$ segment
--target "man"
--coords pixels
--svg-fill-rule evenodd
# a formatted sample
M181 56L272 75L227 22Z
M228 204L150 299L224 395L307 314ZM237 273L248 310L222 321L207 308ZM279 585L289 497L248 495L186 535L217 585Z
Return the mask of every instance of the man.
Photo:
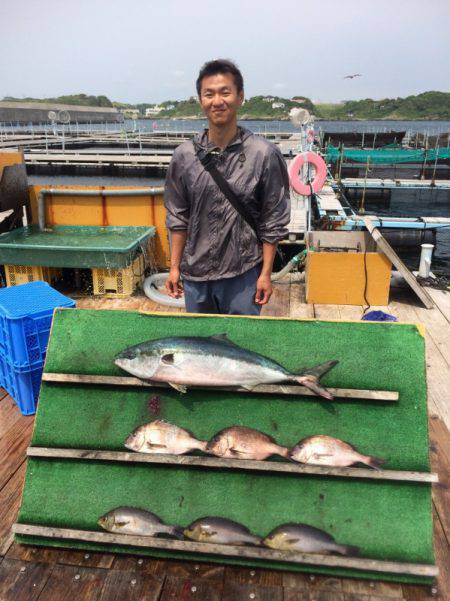
M183 143L175 151L167 174L165 192L166 222L171 238L171 269L165 285L169 295L177 299L184 293L187 312L258 315L272 294L271 275L278 242L286 236L290 213L288 176L283 157L275 145L237 125L237 113L244 100L243 77L236 65L226 59L207 62L201 69L196 84L201 107L208 120L209 128L197 136L195 140ZM256 233L250 223L231 204L200 160L201 155L212 158L216 168L227 182L256 227Z

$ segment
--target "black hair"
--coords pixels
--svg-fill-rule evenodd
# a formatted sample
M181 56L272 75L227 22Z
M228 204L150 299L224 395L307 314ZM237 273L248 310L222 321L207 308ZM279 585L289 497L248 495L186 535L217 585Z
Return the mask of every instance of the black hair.
M224 74L228 73L232 75L238 92L242 92L244 87L243 76L236 64L229 60L225 59L215 59L205 63L200 70L196 83L196 88L199 97L201 93L201 84L204 77L219 74Z

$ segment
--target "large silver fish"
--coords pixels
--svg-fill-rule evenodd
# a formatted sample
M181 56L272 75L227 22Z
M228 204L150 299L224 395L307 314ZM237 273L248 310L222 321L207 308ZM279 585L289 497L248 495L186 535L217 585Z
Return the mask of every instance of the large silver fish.
M261 538L251 534L248 528L238 523L228 519L220 517L204 517L196 520L189 525L184 531L185 537L198 542L203 542L220 544L241 545L259 545L261 542Z
M120 534L148 536L155 536L159 534L164 534L173 536L177 538L182 538L182 530L179 526L165 525L160 518L152 512L138 508L122 506L110 511L98 519L98 523L101 527L109 532Z
M363 463L374 469L378 469L384 462L383 460L375 457L360 454L353 446L346 442L326 435L318 435L305 438L297 443L289 453L289 459L306 464L314 465L344 467L350 466L356 463Z
M129 373L142 379L164 382L185 393L187 386L214 387L242 387L250 390L261 384L269 384L295 382L308 388L327 399L332 399L332 395L320 385L319 379L339 362L331 361L292 373L273 360L254 352L242 348L231 341L224 334L210 337L175 337L153 340L127 348L116 356L115 364Z
M226 428L216 434L208 443L205 451L219 457L228 458L258 460L264 460L272 455L279 455L283 457L287 457L288 449L277 444L273 438L257 430L242 426L235 426Z
M317 528L305 524L297 523L287 523L279 526L274 529L263 539L262 543L270 548L284 551L310 553L327 554L357 555L359 551L358 547L338 544L330 534Z
M127 438L125 442L125 447L131 450L143 453L156 454L170 454L179 455L184 454L196 449L204 451L208 442L198 440L187 430L162 420L156 420L135 429Z

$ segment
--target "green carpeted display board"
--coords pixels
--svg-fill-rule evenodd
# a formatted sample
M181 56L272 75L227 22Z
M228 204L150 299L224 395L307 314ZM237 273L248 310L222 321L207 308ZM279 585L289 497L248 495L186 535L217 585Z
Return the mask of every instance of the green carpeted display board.
M114 375L126 375L112 363L116 352L148 339L177 335L211 335L226 332L235 343L275 359L291 370L337 358L341 363L324 378L324 385L346 388L398 390L400 401L386 403L361 400L328 402L323 400L213 391L189 391L184 395L170 389L137 389L43 383L32 446L122 450L125 438L134 428L155 418L147 408L150 396L160 395L159 417L191 430L198 438L208 439L221 428L238 424L256 428L275 437L280 444L290 446L307 435L323 433L352 442L361 452L387 459L386 469L429 471L424 345L423 336L415 325L305 321L287 319L143 314L118 311L56 310L45 367L45 372ZM433 564L431 501L431 484L268 473L198 467L71 460L29 458L19 523L100 531L96 519L119 504L151 509L167 522L185 525L204 515L220 515L240 522L262 536L281 523L295 521L307 523L332 533L338 542L361 547L361 557ZM284 563L109 546L107 550L246 565L419 582L427 579ZM91 549L106 549L100 545L17 536L19 542Z

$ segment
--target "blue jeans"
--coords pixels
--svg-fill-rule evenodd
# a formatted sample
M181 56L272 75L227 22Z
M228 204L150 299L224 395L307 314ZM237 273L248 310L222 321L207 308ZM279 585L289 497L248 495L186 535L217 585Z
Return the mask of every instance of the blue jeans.
M261 263L242 274L231 278L199 282L188 280L183 280L186 311L192 313L205 313L239 315L259 315L262 307L255 303L256 283L261 271Z

